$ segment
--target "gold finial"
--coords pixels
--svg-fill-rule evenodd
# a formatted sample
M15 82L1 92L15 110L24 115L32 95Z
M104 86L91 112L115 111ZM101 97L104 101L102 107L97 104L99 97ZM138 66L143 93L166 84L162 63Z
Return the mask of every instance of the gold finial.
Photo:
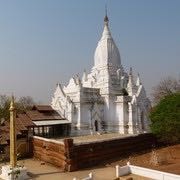
M10 105L10 109L8 110L12 111L15 110L15 102L14 98L15 100L14 95L12 95Z

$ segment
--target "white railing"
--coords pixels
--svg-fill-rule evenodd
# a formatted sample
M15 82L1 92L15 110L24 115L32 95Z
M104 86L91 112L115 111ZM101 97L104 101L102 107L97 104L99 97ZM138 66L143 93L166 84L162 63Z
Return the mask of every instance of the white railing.
M146 168L144 168L137 166L130 165L128 162L126 166L120 167L118 164L116 167L116 175L117 179L118 177L132 173L133 174L142 176L156 180L180 180L180 175L177 175L173 174L160 171L150 169Z

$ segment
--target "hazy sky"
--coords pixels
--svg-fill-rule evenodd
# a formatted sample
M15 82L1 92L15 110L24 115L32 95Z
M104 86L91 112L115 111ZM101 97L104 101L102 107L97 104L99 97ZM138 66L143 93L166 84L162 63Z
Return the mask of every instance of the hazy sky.
M21 0L0 0L0 94L5 94L9 95L13 92L17 96L32 96L36 101L40 101L44 103L49 103L55 89L57 81L67 85L69 78L78 73L82 73L84 69L90 70L93 64L94 52L101 35L103 27L103 20L105 12L105 4L108 3L108 14L110 21L110 28L115 41L120 51L123 66L127 70L132 66L133 70L135 74L139 72L143 83L149 95L153 86L162 78L168 76L173 76L177 78L180 76L180 0L88 0L33 0L29 1Z

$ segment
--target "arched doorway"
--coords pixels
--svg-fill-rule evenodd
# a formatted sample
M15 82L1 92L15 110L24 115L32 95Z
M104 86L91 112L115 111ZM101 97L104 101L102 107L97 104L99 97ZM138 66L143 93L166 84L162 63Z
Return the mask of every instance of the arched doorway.
M96 119L94 123L95 129L96 133L98 130L98 121Z
M141 124L142 130L145 130L144 121L144 112L142 110L141 115Z

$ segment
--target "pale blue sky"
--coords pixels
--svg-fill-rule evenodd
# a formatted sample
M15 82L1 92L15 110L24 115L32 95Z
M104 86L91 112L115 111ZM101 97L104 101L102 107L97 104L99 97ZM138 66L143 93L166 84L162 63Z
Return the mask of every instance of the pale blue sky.
M56 83L59 82L66 84L71 76L78 73L82 73L84 69L90 70L93 64L94 51L102 33L104 12L106 1L108 5L108 14L110 21L110 28L115 41L120 51L123 66L127 71L131 65L135 73L139 72L143 83L149 95L153 86L162 78L166 76L173 76L177 78L180 74L180 0L88 0L33 0L29 1L21 0L0 0L0 94L7 94L9 95L13 92L16 96L32 96L36 101L40 101L44 103L49 103L55 89Z

